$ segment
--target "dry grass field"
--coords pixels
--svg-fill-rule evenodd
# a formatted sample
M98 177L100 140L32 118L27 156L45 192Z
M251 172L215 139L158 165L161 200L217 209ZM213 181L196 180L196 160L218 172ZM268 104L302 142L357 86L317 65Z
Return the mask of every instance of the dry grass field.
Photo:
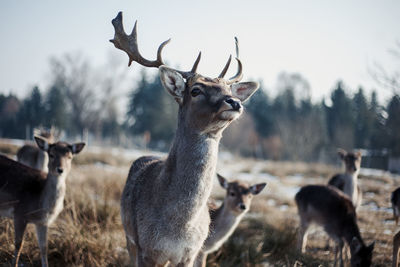
M308 254L300 255L295 249L298 219L293 197L301 185L326 183L329 177L340 169L320 164L313 164L263 161L237 158L227 153L221 153L218 165L218 171L229 179L238 179L254 183L263 181L268 183L266 189L258 196L254 198L251 209L227 243L217 252L208 257L207 266L328 266L332 264L334 254L324 249L327 238L323 231L316 226L309 235ZM67 195L64 209L49 231L49 265L54 266L128 266L128 256L125 246L125 239L119 213L119 201L130 163L137 157L144 154L153 154L152 152L112 150L108 149L97 149L89 147L74 159L74 165L68 180ZM363 169L360 182L364 195L363 203L358 214L362 236L366 242L376 241L373 259L373 266L387 266L391 265L392 236L397 228L391 218L391 211L389 203L390 194L399 184L399 177L380 172L372 173ZM0 266L11 266L14 248L12 220L0 218ZM29 226L25 235L25 240L22 255L23 266L40 266L40 257L33 226ZM19 146L0 142L0 152L13 156ZM215 180L213 196L218 202L224 198L224 192Z

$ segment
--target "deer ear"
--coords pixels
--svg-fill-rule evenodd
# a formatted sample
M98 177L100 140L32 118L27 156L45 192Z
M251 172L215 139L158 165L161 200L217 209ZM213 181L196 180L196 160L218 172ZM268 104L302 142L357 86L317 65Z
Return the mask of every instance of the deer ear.
M255 82L243 82L241 83L236 83L232 84L231 88L233 96L234 96L240 99L242 101L240 102L245 102L259 87L259 83Z
M341 159L343 160L347 154L347 152L343 149L339 148L337 151L338 154Z
M222 176L218 174L217 173L217 177L221 186L226 189L228 189L228 181Z
M39 136L34 136L34 138L37 144L40 149L47 152L49 148L49 144L47 140Z
M73 154L77 154L81 152L85 145L85 143L75 143L69 146L71 150L71 151Z
M368 245L368 249L372 252L374 248L375 242L376 241L374 241L369 244L371 245Z
M261 184L256 184L251 186L250 188L250 192L254 195L257 195L258 194L265 188L266 184L267 183L259 183Z
M160 66L159 69L161 81L164 87L167 91L167 92L173 96L178 103L179 104L181 104L183 100L184 91L186 86L183 78L182 75L175 70L169 68L165 66Z

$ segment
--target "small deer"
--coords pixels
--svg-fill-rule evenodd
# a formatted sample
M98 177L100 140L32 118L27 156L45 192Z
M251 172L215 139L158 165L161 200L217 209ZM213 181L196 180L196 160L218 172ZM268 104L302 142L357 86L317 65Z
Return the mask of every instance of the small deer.
M391 197L391 201L393 212L393 216L397 226L399 220L400 214L400 187L397 188L397 189L392 192Z
M392 267L398 267L399 265L399 261L400 243L400 231L399 231L394 235L393 240L393 254L392 263Z
M138 51L136 24L130 36L124 32L121 11L112 21L115 31L113 42L115 47L126 52L129 57L129 66L133 60L144 66L158 68L163 87L175 99L179 106L177 131L167 158L141 157L132 164L121 198L121 215L127 241L127 247L132 260L140 266L163 266L169 262L172 266L192 266L196 257L208 235L210 220L207 204L211 191L216 168L219 143L224 129L243 112L242 102L249 98L258 88L258 82L239 82L242 78L242 64L237 57L238 71L235 76L229 79L224 79L230 63L231 56L218 78L208 78L196 72L200 59L200 53L191 70L187 72L173 69L164 65L161 55L162 49L168 41L162 43L159 47L156 60L152 61L143 58ZM238 56L238 45L236 41L236 51Z
M41 150L35 145L26 144L19 149L17 153L17 161L28 166L47 173L48 171L48 157L47 153ZM55 138L54 134L54 130L53 128L49 131L42 129L34 129L34 135L47 139L48 142L53 143Z
M331 186L317 185L310 185L301 188L299 192L295 195L295 201L297 205L300 219L300 225L298 243L298 249L305 254L307 239L307 230L312 222L322 226L331 238L336 241L337 245L335 251L334 267L337 263L337 254L340 253L340 266L343 266L342 250L343 252L344 241L349 245L351 256L351 266L371 266L372 254L374 246L374 241L368 247L363 243L356 220L356 211L350 199L346 195L336 188Z
M339 149L338 154L344 163L345 165L345 172L341 174L337 174L329 180L328 184L337 188L344 192L351 199L354 206L358 209L361 204L362 198L362 192L358 184L358 176L361 164L361 153L359 152L351 153L353 152L347 152L343 149Z
M203 246L196 259L195 267L205 267L207 255L219 249L222 245L232 234L241 220L248 211L250 207L253 195L257 195L263 190L266 185L266 183L255 184L250 186L244 183L236 181L232 182L228 182L223 176L217 174L220 185L227 191L223 204L217 209L210 209L210 213L211 221L209 234Z
M42 266L48 266L47 253L47 234L48 228L62 210L66 187L66 179L71 168L71 163L73 155L79 153L85 145L84 143L76 143L71 145L64 142L50 143L45 139L35 136L35 140L39 148L47 153L49 157L48 170L47 174L32 168L3 156L0 156L0 215L14 219L15 237L15 264L17 267L22 246L23 236L28 223L32 223L35 225L41 256Z

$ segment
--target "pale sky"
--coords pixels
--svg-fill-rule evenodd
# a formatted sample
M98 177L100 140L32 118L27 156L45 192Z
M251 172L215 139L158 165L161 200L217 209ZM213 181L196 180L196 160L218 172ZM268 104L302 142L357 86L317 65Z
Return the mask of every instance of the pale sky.
M2 22L0 28L0 93L12 93L24 97L36 83L43 89L48 87L49 59L53 56L58 57L66 53L80 51L96 66L104 65L110 55L127 63L127 55L113 46L108 40L112 38L114 33L111 21L119 11L123 11L125 30L130 33L135 20L138 20L138 36L141 53L150 60L155 57L158 44L169 38L173 38L163 52L165 61L186 70L191 68L199 50L203 52L198 71L204 75L214 77L221 71L229 55L234 53L234 35L240 39L240 56L244 66L245 79L263 80L266 88L272 92L279 72L299 72L310 82L313 100L328 96L337 80L342 79L354 92L361 84L369 92L374 87L383 98L391 94L374 83L368 72L368 66L372 66L375 61L392 70L397 66L388 52L400 38L400 1L376 0L351 1L347 0L331 1L326 0L292 1L283 0L277 1L258 0L254 1L223 0L183 1L174 0L162 1L117 1L80 1L76 0L64 1L1 0L0 5L0 15ZM133 85L140 69L136 63L131 68ZM236 70L236 65L230 69L229 74L234 74Z

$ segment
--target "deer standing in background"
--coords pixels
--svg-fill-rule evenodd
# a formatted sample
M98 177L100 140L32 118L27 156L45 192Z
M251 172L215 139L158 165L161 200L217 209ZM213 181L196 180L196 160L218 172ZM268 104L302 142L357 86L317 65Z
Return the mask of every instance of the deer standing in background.
M66 179L71 167L71 163L73 155L79 153L84 147L84 143L69 144L64 142L50 143L45 139L39 137L35 137L35 141L40 149L49 155L48 170L47 175L40 171L27 166L3 156L0 156L0 216L13 218L15 231L15 266L18 266L18 261L22 247L23 236L28 222L36 225L37 237L41 254L41 258L42 266L48 266L47 253L47 233L49 225L55 220L63 208L63 204L66 188Z
M397 188L397 189L392 192L391 197L391 201L393 212L394 219L396 223L397 226L400 214L400 187Z
M208 236L203 245L203 246L196 259L195 266L198 267L205 267L206 263L207 255L219 249L232 234L243 217L248 211L250 207L253 195L257 195L263 190L266 185L266 183L255 184L250 186L247 184L236 181L227 183L229 182L225 178L218 174L217 175L220 184L227 192L223 203L217 210L210 209L211 224Z
M174 266L192 266L208 234L210 219L207 204L211 191L216 168L219 143L224 129L241 115L243 108L241 103L251 96L258 87L258 83L252 82L239 83L242 77L242 65L237 57L238 73L229 80L224 78L229 66L231 57L218 78L209 78L196 73L201 53L197 58L191 71L186 72L173 69L164 65L161 55L162 49L168 41L160 44L155 62L145 59L138 52L136 24L130 36L124 32L121 11L112 22L115 29L115 36L111 42L118 48L126 52L129 57L129 66L133 60L144 66L158 68L163 87L174 97L179 106L177 131L167 158L161 159L154 157L141 157L132 164L121 198L121 215L127 241L127 247L132 260L137 262L139 266L164 266L168 262ZM236 42L237 54L239 48Z
M34 145L26 144L19 149L17 153L17 161L28 166L47 173L48 171L48 161L49 161L47 153L43 151ZM46 139L50 143L54 143L54 130L53 128L49 131L42 129L34 129L34 135L39 136Z
M337 263L337 254L340 253L340 266L343 266L343 261L342 252L345 241L349 246L351 255L351 266L371 266L372 254L374 246L374 242L367 246L363 242L356 220L356 213L355 208L348 196L334 187L321 185L309 185L301 188L299 192L295 195L295 201L297 205L300 219L300 225L298 243L298 249L305 254L307 239L307 231L311 223L315 223L322 226L328 234L336 243L334 267Z
M341 174L337 174L329 180L328 184L337 188L344 192L347 196L348 195L356 209L361 205L362 197L362 192L358 184L358 176L361 164L361 153L359 152L351 153L353 152L346 152L345 150L339 149L338 154L345 165L345 172Z

